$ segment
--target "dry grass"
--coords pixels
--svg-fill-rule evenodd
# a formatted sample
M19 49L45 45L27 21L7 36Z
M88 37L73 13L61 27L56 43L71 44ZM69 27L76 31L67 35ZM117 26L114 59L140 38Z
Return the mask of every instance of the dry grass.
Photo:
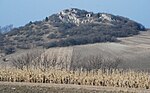
M130 70L126 71L120 70L109 70L101 71L103 70L94 71L94 70L89 72L85 71L75 71L57 70L51 70L44 72L39 71L41 70L23 70L9 69L7 70L0 70L0 81L17 82L23 82L38 83L42 83L67 84L85 85L100 86L109 86L114 87L133 88L138 88L149 89L150 87L150 77L149 73L143 72L135 72Z

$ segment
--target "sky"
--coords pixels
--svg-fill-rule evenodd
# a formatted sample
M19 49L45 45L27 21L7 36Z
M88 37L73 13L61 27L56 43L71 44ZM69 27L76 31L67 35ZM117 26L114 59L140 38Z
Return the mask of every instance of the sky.
M22 26L30 22L31 21L36 21L43 20L46 16L50 16L52 14L57 13L65 9L72 8L76 8L83 9L88 11L97 13L98 12L102 12L109 13L122 16L127 17L140 23L144 25L145 27L150 28L150 0L0 0L0 26L3 26L7 25L12 24L16 27Z

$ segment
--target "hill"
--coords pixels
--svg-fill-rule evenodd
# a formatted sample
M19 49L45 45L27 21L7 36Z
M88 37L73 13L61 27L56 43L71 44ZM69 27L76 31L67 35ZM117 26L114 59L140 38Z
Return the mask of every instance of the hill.
M121 41L119 42L115 42L99 43L83 45L72 46L66 47L58 47L46 49L41 48L37 48L26 50L20 50L13 54L9 55L8 54L5 58L9 59L9 62L7 62L7 66L10 65L16 66L20 68L21 67L27 67L25 66L34 67L39 67L39 63L40 64L45 67L49 67L53 66L55 68L78 69L77 68L87 69L108 68L118 68L139 70L150 71L149 67L150 65L150 61L149 63L150 57L150 31L145 31L147 32L141 32L139 33L141 34L130 37L119 38L117 39ZM1 66L4 67L6 66L6 63L1 60ZM31 62L25 61L29 56L30 58ZM41 50L40 57L38 55Z
M53 55L57 55L57 60L57 64L59 64L62 62L63 62L63 66L57 66L60 67L66 67L66 65L70 68L96 69L101 61L103 63L100 65L100 69L103 66L107 68L112 68L110 67L117 68L130 69L139 70L150 71L149 67L150 65L150 61L149 63L150 57L150 42L149 44L150 38L150 31L146 31L148 32L142 32L138 35L130 37L121 38L117 38L121 41L119 42L115 42L101 43L82 45L69 47L59 48L51 48L44 52L48 55L48 58L52 58L56 57L56 56ZM113 64L117 62L115 61L118 61L117 65L114 66ZM104 60L102 61L101 59L97 59L97 57L101 58Z
M12 30L4 34L0 35L0 41L1 52L6 54L10 54L15 52L16 50L21 49L28 49L35 48L41 46L45 47L44 48L68 46L85 44L103 42L114 42L118 41L116 37L125 37L139 34L140 31L145 31L145 27L139 23L136 22L127 18L120 16L116 16L111 14L103 13L97 13L89 12L87 11L74 8L70 8L72 9L66 9L58 13L52 15L48 17L41 21L30 22L24 26L12 29Z

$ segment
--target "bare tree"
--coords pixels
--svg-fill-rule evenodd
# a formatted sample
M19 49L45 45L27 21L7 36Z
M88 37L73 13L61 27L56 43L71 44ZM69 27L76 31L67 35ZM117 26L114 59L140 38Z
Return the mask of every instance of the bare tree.
M12 60L11 60L13 65L15 68L23 70L24 66L24 62L21 57L17 57L19 58L12 58Z
M122 59L118 57L112 58L108 58L104 57L100 54L96 54L98 55L92 55L81 58L81 56L79 55L73 55L71 62L71 66L74 70L76 69L80 69L82 68L83 70L92 71L90 70L95 70L97 71L99 69L117 69L120 64L121 64L123 60Z
M53 58L51 58L52 60L51 59L51 64L50 64L54 69L56 67L57 63L57 55L55 54L53 54Z
M68 69L68 65L65 59L66 58L67 60L68 56L67 54L65 57L65 58L60 57L58 58L57 54L52 52L51 51L51 55L45 53L37 52L31 52L24 54L18 57L12 58L12 62L13 66L19 69L27 69L27 70L31 68L37 69L41 69L42 72L46 71L51 68L54 69L57 67L57 68L62 69ZM102 69L117 69L122 62L123 61L122 59L118 57L112 58L105 58L100 54L87 56L82 58L80 53L77 54L73 54L72 56L69 70L73 70L73 71L77 70L88 71Z
M41 69L42 72L43 70L43 72L47 70L48 69L53 68L54 69L56 67L57 63L57 55L55 53L51 52L52 55L50 57L50 55L45 53L41 54L33 61L35 69L36 68Z
M76 71L74 70L80 69L81 65L81 53L75 54L77 53L72 52L74 53L72 56L70 66L70 70Z
M117 69L120 64L121 64L123 60L121 58L117 57L113 58L107 58L106 60L106 57L103 61L102 65L102 69Z
M33 65L35 65L35 63L33 63L34 60L39 57L40 53L34 52L28 52L28 53L20 55L20 56L12 58L11 61L14 67L19 68L17 69L22 69L22 71L25 67L27 70Z
M91 55L83 58L82 61L82 65L83 69L87 69L85 70L90 71L94 69L97 70L101 68L102 62L103 57L99 54L100 55Z

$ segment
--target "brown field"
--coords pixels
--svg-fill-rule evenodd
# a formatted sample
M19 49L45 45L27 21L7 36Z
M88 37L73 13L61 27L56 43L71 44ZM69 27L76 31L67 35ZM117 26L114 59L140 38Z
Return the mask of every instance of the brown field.
M112 59L117 57L121 59L122 59L122 63L118 66L121 68L128 69L143 70L150 71L149 66L150 68L150 31L146 32L142 32L140 33L142 34L131 37L124 38L120 38L118 39L122 41L121 42L115 43L100 43L94 44L82 45L70 47L60 48L53 48L46 50L46 53L50 56L48 57L53 57L50 55L54 55L54 54L58 55L58 64L61 58L62 58L64 63L70 65L72 65L70 61L72 56L74 55L78 55L78 59L82 59L82 58L91 56L96 55L101 55L105 58L107 59L108 58ZM85 63L84 61L83 63Z
M89 86L81 85L83 86L78 85L74 85L58 84L51 84L35 83L37 84L33 83L16 83L4 82L0 82L0 93L149 93L149 91L148 90L144 90L130 89L115 88L109 87L97 87Z

